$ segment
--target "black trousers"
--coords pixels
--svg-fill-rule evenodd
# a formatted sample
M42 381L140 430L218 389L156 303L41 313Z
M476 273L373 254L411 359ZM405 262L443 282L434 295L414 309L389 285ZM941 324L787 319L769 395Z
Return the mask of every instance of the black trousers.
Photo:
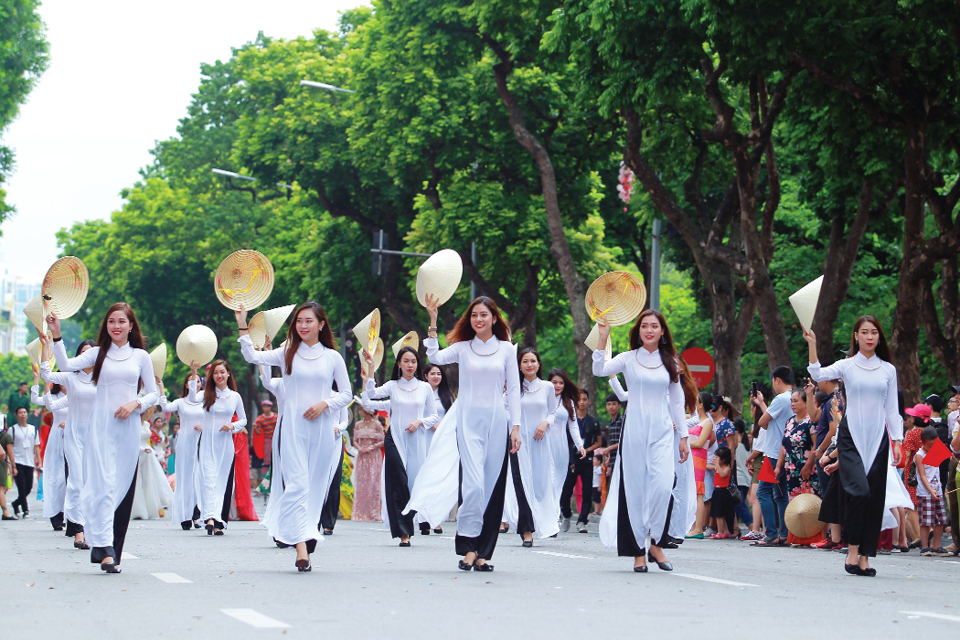
M478 557L488 561L492 559L498 539L501 520L503 512L507 476L510 441L508 436L502 467L497 481L484 511L483 522L480 535L476 537L468 537L457 534L455 540L455 551L457 555L464 556L468 553L476 553ZM462 504L462 490L458 502ZM462 488L462 467L460 477L460 483Z
M28 501L29 495L33 488L35 468L17 463L16 466L17 474L14 479L15 485L17 487L18 497L12 504L15 511L22 510L24 514L29 512Z
M525 495L519 463L519 458L517 453L510 454L512 476L512 480L517 498L519 510L517 526L517 533L522 536L525 533L535 531L535 525L530 506Z
M115 564L120 564L123 548L131 514L135 491L138 468L136 468L128 491L114 512L113 533L113 545L109 547L91 547L91 563L99 564L105 557L112 557Z
M230 467L230 471L225 489L223 504L221 512L221 518L218 524L223 528L228 520L234 492L235 468L235 459L234 462Z
M884 510L889 449L888 436L884 434L877 454L869 470L865 473L860 453L855 446L845 420L838 427L838 448L840 463L838 471L838 486L831 497L839 502L836 506L837 520L841 526L843 539L849 544L859 546L858 555L876 557Z
M66 530L65 535L69 537L73 537L78 533L84 532L83 525L67 520L66 523ZM69 466L65 458L64 460L65 478L65 483L69 478ZM64 525L64 513L60 512L55 518L59 518L59 526ZM51 522L55 528L58 526L54 521L54 518L51 518Z
M340 500L340 487L342 479L342 473L344 452L342 445L339 460L335 473L328 491L328 495L321 512L321 519L320 523L323 529L332 531L335 527L339 512Z
M630 522L623 482L623 469L621 461L621 472L618 496L617 541L618 557L636 557L645 555L645 547L639 545ZM653 545L661 547L670 540L669 531L674 503L673 495L671 495L664 527L659 540L653 540ZM676 486L676 475L674 475L674 489Z
M569 519L572 515L571 502L577 478L581 478L582 488L582 502L577 521L586 524L589 520L589 515L592 506L591 501L593 470L592 460L588 460L585 465L579 461L568 466L567 475L563 485L560 500L560 506L563 517Z
M414 534L414 522L415 512L412 511L405 515L401 514L409 502L410 496L407 473L390 429L385 436L384 449L385 454L384 463L384 488L385 494L383 498L387 513L392 537L410 536Z

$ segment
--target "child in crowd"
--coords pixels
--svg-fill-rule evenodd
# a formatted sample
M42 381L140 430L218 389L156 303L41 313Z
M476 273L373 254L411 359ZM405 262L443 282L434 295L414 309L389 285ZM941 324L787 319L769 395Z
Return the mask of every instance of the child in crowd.
M949 555L940 545L944 526L947 522L942 485L940 479L939 466L923 465L924 458L938 438L938 433L936 427L928 426L922 429L921 434L922 448L915 454L914 461L918 480L917 489L917 500L922 542L927 542L932 528L933 534L932 546L921 549L921 556L944 556Z
M600 451L596 451L594 457L592 483L592 499L594 507L592 515L599 516L602 514L602 510L601 477L603 473L603 453Z
M732 475L732 451L727 447L719 447L714 456L712 463L715 472L714 479L715 490L711 503L711 516L717 519L718 532L710 537L713 539L723 539L730 538L734 525L735 510L736 502L729 491Z

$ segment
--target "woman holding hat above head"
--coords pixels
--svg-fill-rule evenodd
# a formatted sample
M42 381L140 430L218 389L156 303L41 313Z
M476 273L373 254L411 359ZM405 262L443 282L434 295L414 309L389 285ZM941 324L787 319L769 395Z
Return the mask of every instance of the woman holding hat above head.
M669 530L673 505L674 457L685 463L689 455L687 423L684 408L696 406L696 386L683 375L668 326L661 312L649 309L640 314L629 335L631 349L606 362L604 350L610 333L610 324L603 318L599 319L600 337L593 358L594 375L606 377L623 372L632 399L628 406L617 459L600 527L601 539L608 548L616 547L620 556L634 557L634 572L647 572L647 561L656 562L660 570L671 571L673 566L666 558L661 547L670 541ZM675 448L675 428L679 437L679 446ZM651 539L649 551L645 548L648 535Z
M43 380L66 388L68 404L66 424L63 435L63 449L65 461L66 485L64 496L64 513L66 520L66 536L74 536L74 547L78 549L90 549L84 538L84 522L80 502L80 496L83 485L83 449L97 392L92 380L93 366L74 373L52 372L49 360L44 358L40 368L40 373ZM77 357L97 344L91 340L86 340L80 344L76 352ZM50 339L44 332L40 337L45 350L50 347Z
M396 361L390 381L378 387L373 379L369 378L368 365L372 370L373 358L367 350L362 351L365 364L361 371L365 387L361 397L365 406L372 400L389 399L389 421L392 426L386 433L384 445L385 455L382 476L383 500L382 517L389 525L393 538L400 538L400 547L409 547L415 518L414 513L402 514L419 471L427 455L429 443L427 432L439 422L431 386L423 381L418 352L411 346L403 346L396 351ZM430 534L430 524L416 517L422 535Z
M167 401L162 381L158 379L158 385L160 393L159 405L164 412L179 413L181 428L175 444L176 468L176 480L171 511L173 520L180 523L181 528L186 531L192 527L200 528L198 521L201 515L198 485L199 475L198 448L205 417L203 402L199 399L190 399L190 384L203 390L203 379L198 376L195 371L191 371L184 381L181 392L181 397L171 402Z
M889 440L893 440L894 463L898 465L902 455L903 426L898 404L896 368L890 363L889 347L879 322L874 316L861 316L855 324L851 341L850 356L827 367L821 367L818 360L815 334L811 331L803 332L809 346L809 373L814 381L842 379L846 390L846 415L838 428L836 456L839 460L839 491L827 493L827 502L836 498L840 524L848 547L845 569L850 575L875 576L877 571L869 566L869 559L876 555L885 506Z
M333 436L338 423L339 412L352 398L346 364L334 346L333 337L325 312L318 302L308 301L297 307L288 331L286 345L274 350L256 351L248 333L246 310L242 308L235 313L241 336L239 340L244 358L251 364L281 367L283 388L280 418L275 434L275 454L271 488L271 520L267 522L270 535L280 543L297 546L296 568L302 572L311 570L310 557L320 537L319 522L329 486L331 465L338 454ZM333 392L334 381L340 391Z
M235 452L233 434L246 426L246 414L228 363L223 360L215 360L207 369L202 399L198 394L196 378L191 378L188 384L190 402L202 402L203 418L199 447L198 467L201 514L208 535L222 535L228 517L234 485L234 460ZM191 367L191 374L196 374L196 362ZM234 414L238 420L233 421Z
M109 308L100 327L96 346L73 358L68 357L62 342L59 319L53 315L46 318L54 338L53 353L62 372L74 372L93 366L92 378L97 390L83 453L84 485L81 492L81 509L83 514L86 541L91 547L91 562L100 564L102 570L119 574L123 546L132 506L140 445L140 414L151 407L157 400L153 366L133 310L127 303L119 302ZM138 390L141 386L145 394L138 398Z
M462 476L460 491L462 498L457 517L456 553L464 557L459 564L461 570L492 571L494 566L488 563L495 549L504 502L509 453L516 453L521 446L520 425L520 380L515 347L510 341L509 327L492 299L482 295L473 301L455 326L447 335L448 348L441 350L437 338L437 319L439 299L429 294L424 299L431 321L425 345L430 362L441 365L459 363L459 399L444 421L452 420L450 427L455 429ZM504 388L508 391L504 405Z

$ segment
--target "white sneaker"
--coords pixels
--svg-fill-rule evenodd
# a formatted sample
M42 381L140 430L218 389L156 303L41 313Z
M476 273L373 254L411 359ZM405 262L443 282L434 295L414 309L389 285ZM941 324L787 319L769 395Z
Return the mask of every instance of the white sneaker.
M586 523L582 523L578 522L577 525L577 531L580 533L588 533L588 528Z
M570 519L568 518L563 518L562 520L561 527L561 531L564 532L569 532L570 528Z

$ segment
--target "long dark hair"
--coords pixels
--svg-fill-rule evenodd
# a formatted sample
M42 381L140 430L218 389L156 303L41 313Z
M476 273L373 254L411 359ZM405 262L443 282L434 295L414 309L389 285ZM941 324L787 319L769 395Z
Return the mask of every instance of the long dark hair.
M285 371L287 375L292 374L292 363L302 340L296 328L296 321L300 313L307 309L312 310L317 318L323 325L319 333L319 342L324 346L330 349L336 348L328 319L324 309L318 302L312 300L303 303L296 310L289 325L287 337L287 344L285 356Z
M876 317L869 315L863 315L856 321L851 339L851 346L848 353L851 358L859 352L859 346L856 339L856 335L863 324L867 322L871 323L878 329L879 339L875 352L881 359L887 362L891 362L890 351L889 346L882 327Z
M520 382L520 391L522 396L524 392L524 386L523 384L525 377L519 366L522 360L524 355L531 353L535 356L538 364L538 369L536 373L536 378L542 379L543 369L541 358L535 348L531 347L526 347L519 352L517 358Z
M104 317L98 334L97 343L99 350L93 372L92 377L94 384L98 384L100 373L109 348L112 342L107 326L108 318L117 311L123 311L130 323L131 327L128 337L128 342L132 348L147 350L147 341L141 333L133 308L125 302L117 302L110 307Z
M437 393L445 411L449 410L455 399L455 395L450 388L447 373L443 367L437 364L428 364L423 371L423 378L426 379L428 375L433 368L437 368L440 372L441 378L437 388Z
M496 304L491 298L484 296L478 296L469 306L451 331L446 334L446 339L448 344L464 341L470 341L477 335L471 324L470 319L472 311L477 305L482 304L488 308L495 321L493 328L493 333L499 340L510 341L510 326L502 316Z
M696 409L696 405L697 395L699 391L688 365L682 357L677 357L680 371L680 383L684 393L685 407L688 413L693 413Z
M227 387L233 391L237 391L236 383L229 364L224 360L219 359L212 362L207 370L204 388L204 401L203 405L205 410L209 411L216 401L216 393L217 389L213 377L215 371L218 366L224 366L228 374Z
M680 381L678 359L671 333L664 317L659 311L652 309L647 309L641 312L629 333L629 345L631 350L635 350L644 346L640 337L640 326L644 319L651 316L655 317L661 326L663 333L658 345L658 349L664 366L669 374L671 383Z
M576 384L575 385L564 370L559 368L554 368L549 371L547 375L547 380L551 382L554 377L560 377L564 383L564 388L560 395L562 404L571 417L575 414L576 408L580 395L580 391Z
M409 352L413 354L417 362L417 366L414 372L414 377L419 380L423 380L423 376L421 370L421 361L418 352L409 346L401 348L397 355L391 376L391 380L399 380L401 376L400 362L404 354Z
M189 394L189 388L188 384L190 379L193 374L188 373L185 378L183 384L180 398L186 398ZM198 375L198 386L205 388L204 384L204 378ZM202 388L199 390L203 390Z

